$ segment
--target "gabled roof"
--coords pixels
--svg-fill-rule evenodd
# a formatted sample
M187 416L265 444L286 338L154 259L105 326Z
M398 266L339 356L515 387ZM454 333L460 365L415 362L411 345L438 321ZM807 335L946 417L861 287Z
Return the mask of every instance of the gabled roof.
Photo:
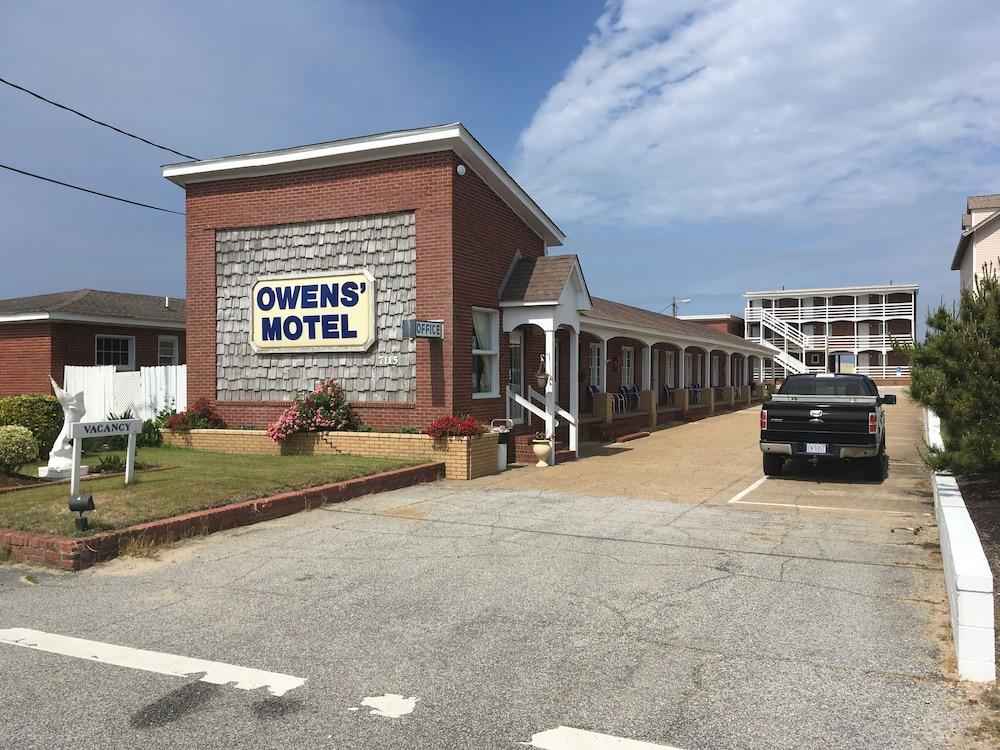
M677 318L636 307L600 298L594 297L592 310L582 311L581 315L595 322L605 321L643 329L647 331L664 335L712 342L724 347L754 350L769 358L773 355L773 352L744 338L708 327L702 324Z
M507 203L530 228L550 246L561 246L566 236L494 158L469 132L460 122L444 125L365 136L285 149L164 165L161 172L165 178L181 186L191 183L241 178L301 171L410 155L451 150Z
M500 303L557 304L575 269L578 271L581 285L586 293L586 284L579 263L578 257L574 254L537 257L521 257L515 261L500 292Z
M0 300L0 323L46 320L58 320L145 325L161 325L166 328L184 328L186 303L184 299L159 296L82 289L71 291Z
M962 259L969 242L975 232L993 225L1000 217L1000 210L997 210L981 221L962 232L956 249L951 267L951 270L960 270ZM980 198L993 198L999 196L977 196ZM969 197L970 209L975 207L971 205L973 198Z

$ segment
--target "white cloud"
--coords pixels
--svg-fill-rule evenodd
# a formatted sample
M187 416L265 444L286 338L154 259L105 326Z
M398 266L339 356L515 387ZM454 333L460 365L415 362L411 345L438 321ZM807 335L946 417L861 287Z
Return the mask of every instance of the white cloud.
M561 221L642 226L721 219L769 218L836 220L907 205L943 191L1000 190L1000 16L991 0L972 2L839 0L825 4L811 0L627 0L609 4L582 52L550 92L519 141L515 172L544 208Z

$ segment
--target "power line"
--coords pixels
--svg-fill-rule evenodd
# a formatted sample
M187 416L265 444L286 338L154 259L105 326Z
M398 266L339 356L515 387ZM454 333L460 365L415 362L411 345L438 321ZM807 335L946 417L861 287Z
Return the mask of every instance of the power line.
M197 160L197 157L191 156L154 142L92 117L77 110L49 99L36 92L2 78L0 78L0 82L30 95L44 102L77 115L95 124L108 128L121 134L152 146L191 160Z
M133 205L159 211L183 216L185 213L127 199L82 187L15 168L5 164L0 163L0 168L13 172L87 193Z

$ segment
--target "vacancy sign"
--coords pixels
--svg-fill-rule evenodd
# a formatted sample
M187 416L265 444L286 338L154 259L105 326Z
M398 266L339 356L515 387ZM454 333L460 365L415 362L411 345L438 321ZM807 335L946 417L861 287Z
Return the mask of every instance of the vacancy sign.
M263 353L336 351L355 352L368 350L375 341L375 285L373 277L365 270L318 276L275 277L259 279L252 288L251 311L251 344L254 351Z

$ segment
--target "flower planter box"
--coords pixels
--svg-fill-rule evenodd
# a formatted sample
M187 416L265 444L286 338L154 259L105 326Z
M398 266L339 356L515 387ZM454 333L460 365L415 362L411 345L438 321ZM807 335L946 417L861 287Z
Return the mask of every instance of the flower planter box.
M164 445L225 453L304 455L345 453L354 455L444 462L446 469L445 476L449 479L469 479L497 473L497 434L489 432L477 437L433 438L425 434L363 432L332 432L298 433L279 443L272 442L264 430L208 430L197 429L184 433L164 435Z

